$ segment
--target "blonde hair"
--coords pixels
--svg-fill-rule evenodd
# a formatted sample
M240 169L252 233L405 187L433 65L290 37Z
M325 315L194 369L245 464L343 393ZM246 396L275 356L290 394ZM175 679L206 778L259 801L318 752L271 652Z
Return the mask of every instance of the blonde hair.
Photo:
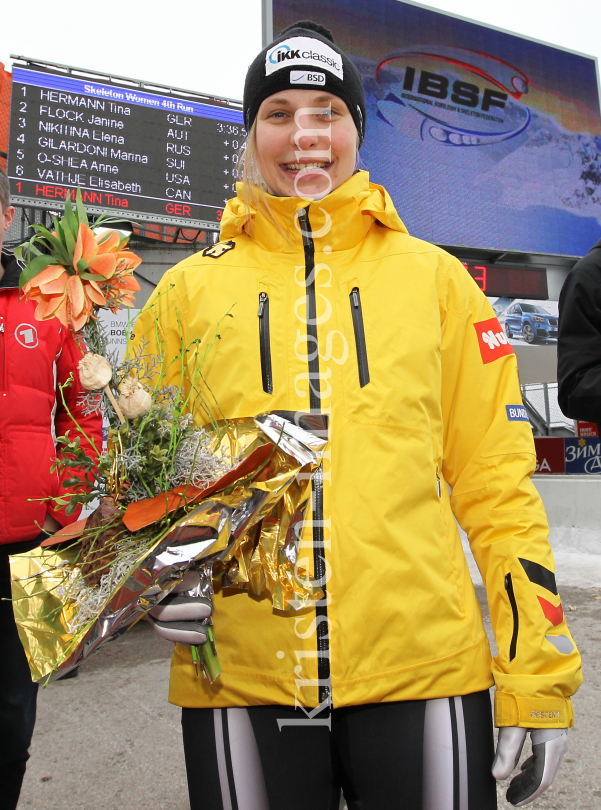
M267 186L260 172L256 136L256 118L238 154L238 164L242 185L242 199L244 207L244 212L247 217L249 233L252 237L254 230L254 213L262 212L272 223L280 234L290 242L290 237L277 220L269 204L267 197Z

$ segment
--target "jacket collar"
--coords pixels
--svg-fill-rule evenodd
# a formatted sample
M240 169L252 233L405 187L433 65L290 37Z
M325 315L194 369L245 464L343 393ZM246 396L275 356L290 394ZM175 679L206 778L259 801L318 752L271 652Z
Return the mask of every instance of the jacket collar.
M21 266L13 254L5 250L2 250L1 255L1 263L4 268L4 272L0 280L0 288L18 288L19 284L19 279L22 268Z
M350 249L360 242L376 221L392 230L407 234L407 230L399 217L389 196L383 187L369 182L369 174L364 171L358 171L343 184L321 200L310 202L301 198L266 195L275 222L262 211L251 210L250 216L245 212L241 183L237 184L237 197L229 201L224 212L221 229L221 240L227 240L246 232L258 246L271 252L282 253L293 253L302 251L302 237L297 217L300 210L309 207L309 218L316 250L321 251L327 246L333 251ZM254 220L254 230L250 225L250 220Z

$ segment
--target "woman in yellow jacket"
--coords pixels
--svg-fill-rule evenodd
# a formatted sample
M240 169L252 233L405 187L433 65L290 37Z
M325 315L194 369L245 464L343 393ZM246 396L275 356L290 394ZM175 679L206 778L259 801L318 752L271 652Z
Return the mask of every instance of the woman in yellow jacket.
M326 29L312 23L296 23L260 53L248 71L243 105L248 132L244 180L223 214L220 242L174 267L160 282L153 304L139 317L135 340L145 338L157 352L155 319L168 362L195 339L209 342L219 321L235 303L202 373L223 414L230 419L272 410L318 413L328 416L328 445L314 483L297 550L325 595L310 611L275 611L268 596L216 588L213 605L180 597L158 611L157 630L179 644L174 649L169 700L183 707L183 734L192 809L337 810L342 788L349 810L489 810L497 806L492 772L494 758L488 689L495 684L495 724L501 728L493 775L505 779L515 767L529 729L535 754L511 784L509 798L515 805L530 802L551 783L567 747L567 728L574 723L570 698L581 682L580 658L566 627L554 577L546 514L530 478L536 464L532 432L522 405L516 360L491 307L461 264L439 248L409 236L386 191L354 168L366 117L361 77ZM200 620L212 610L224 673L214 687L196 676L188 644L204 638ZM499 652L493 661L457 529L455 517L467 533L487 592Z

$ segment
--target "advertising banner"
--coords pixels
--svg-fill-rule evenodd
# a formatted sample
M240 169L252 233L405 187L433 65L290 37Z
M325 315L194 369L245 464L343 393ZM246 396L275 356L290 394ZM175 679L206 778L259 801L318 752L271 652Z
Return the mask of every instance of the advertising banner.
M535 442L537 457L536 474L565 474L596 475L601 474L601 441L598 437L590 438L536 437Z
M599 437L598 427L595 423L579 421L576 421L576 433L578 437Z
M555 437L541 438L536 437L535 444L537 457L536 474L566 474L565 452L564 439Z
M98 318L104 329L108 340L107 353L112 355L115 361L114 367L119 366L124 358L128 337L128 328L131 335L135 319L141 310L124 308L114 313L106 309L99 309ZM106 452L109 424L105 416L103 423L103 451Z
M581 437L572 439L566 437L565 444L566 474L601 474L601 448L599 438L585 438Z
M601 119L595 59L399 0L273 0L273 29L275 33L299 19L312 19L328 27L341 47L353 58L363 77L367 106L367 128L360 158L375 182L386 186L411 234L438 244L581 256L601 237Z
M124 308L114 313L106 309L100 309L98 313L98 318L104 329L108 339L108 352L113 352L118 365L122 362L127 344L128 333L127 335L128 325L131 333L138 314L141 310L133 308L130 309Z
M526 346L557 345L558 331L558 302L549 300L498 298L488 297L490 302L504 331L505 336L509 344Z

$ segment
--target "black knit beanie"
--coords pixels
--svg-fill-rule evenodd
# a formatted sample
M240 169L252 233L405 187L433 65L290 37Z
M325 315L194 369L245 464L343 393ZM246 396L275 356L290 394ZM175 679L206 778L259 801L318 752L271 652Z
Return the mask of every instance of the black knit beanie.
M246 77L243 101L245 127L250 130L262 102L271 95L290 88L311 89L321 89L342 99L346 104L357 128L359 139L363 141L365 129L365 99L360 73L350 58L335 45L331 32L319 24L309 21L300 21L284 29L278 37L258 55L250 66Z

